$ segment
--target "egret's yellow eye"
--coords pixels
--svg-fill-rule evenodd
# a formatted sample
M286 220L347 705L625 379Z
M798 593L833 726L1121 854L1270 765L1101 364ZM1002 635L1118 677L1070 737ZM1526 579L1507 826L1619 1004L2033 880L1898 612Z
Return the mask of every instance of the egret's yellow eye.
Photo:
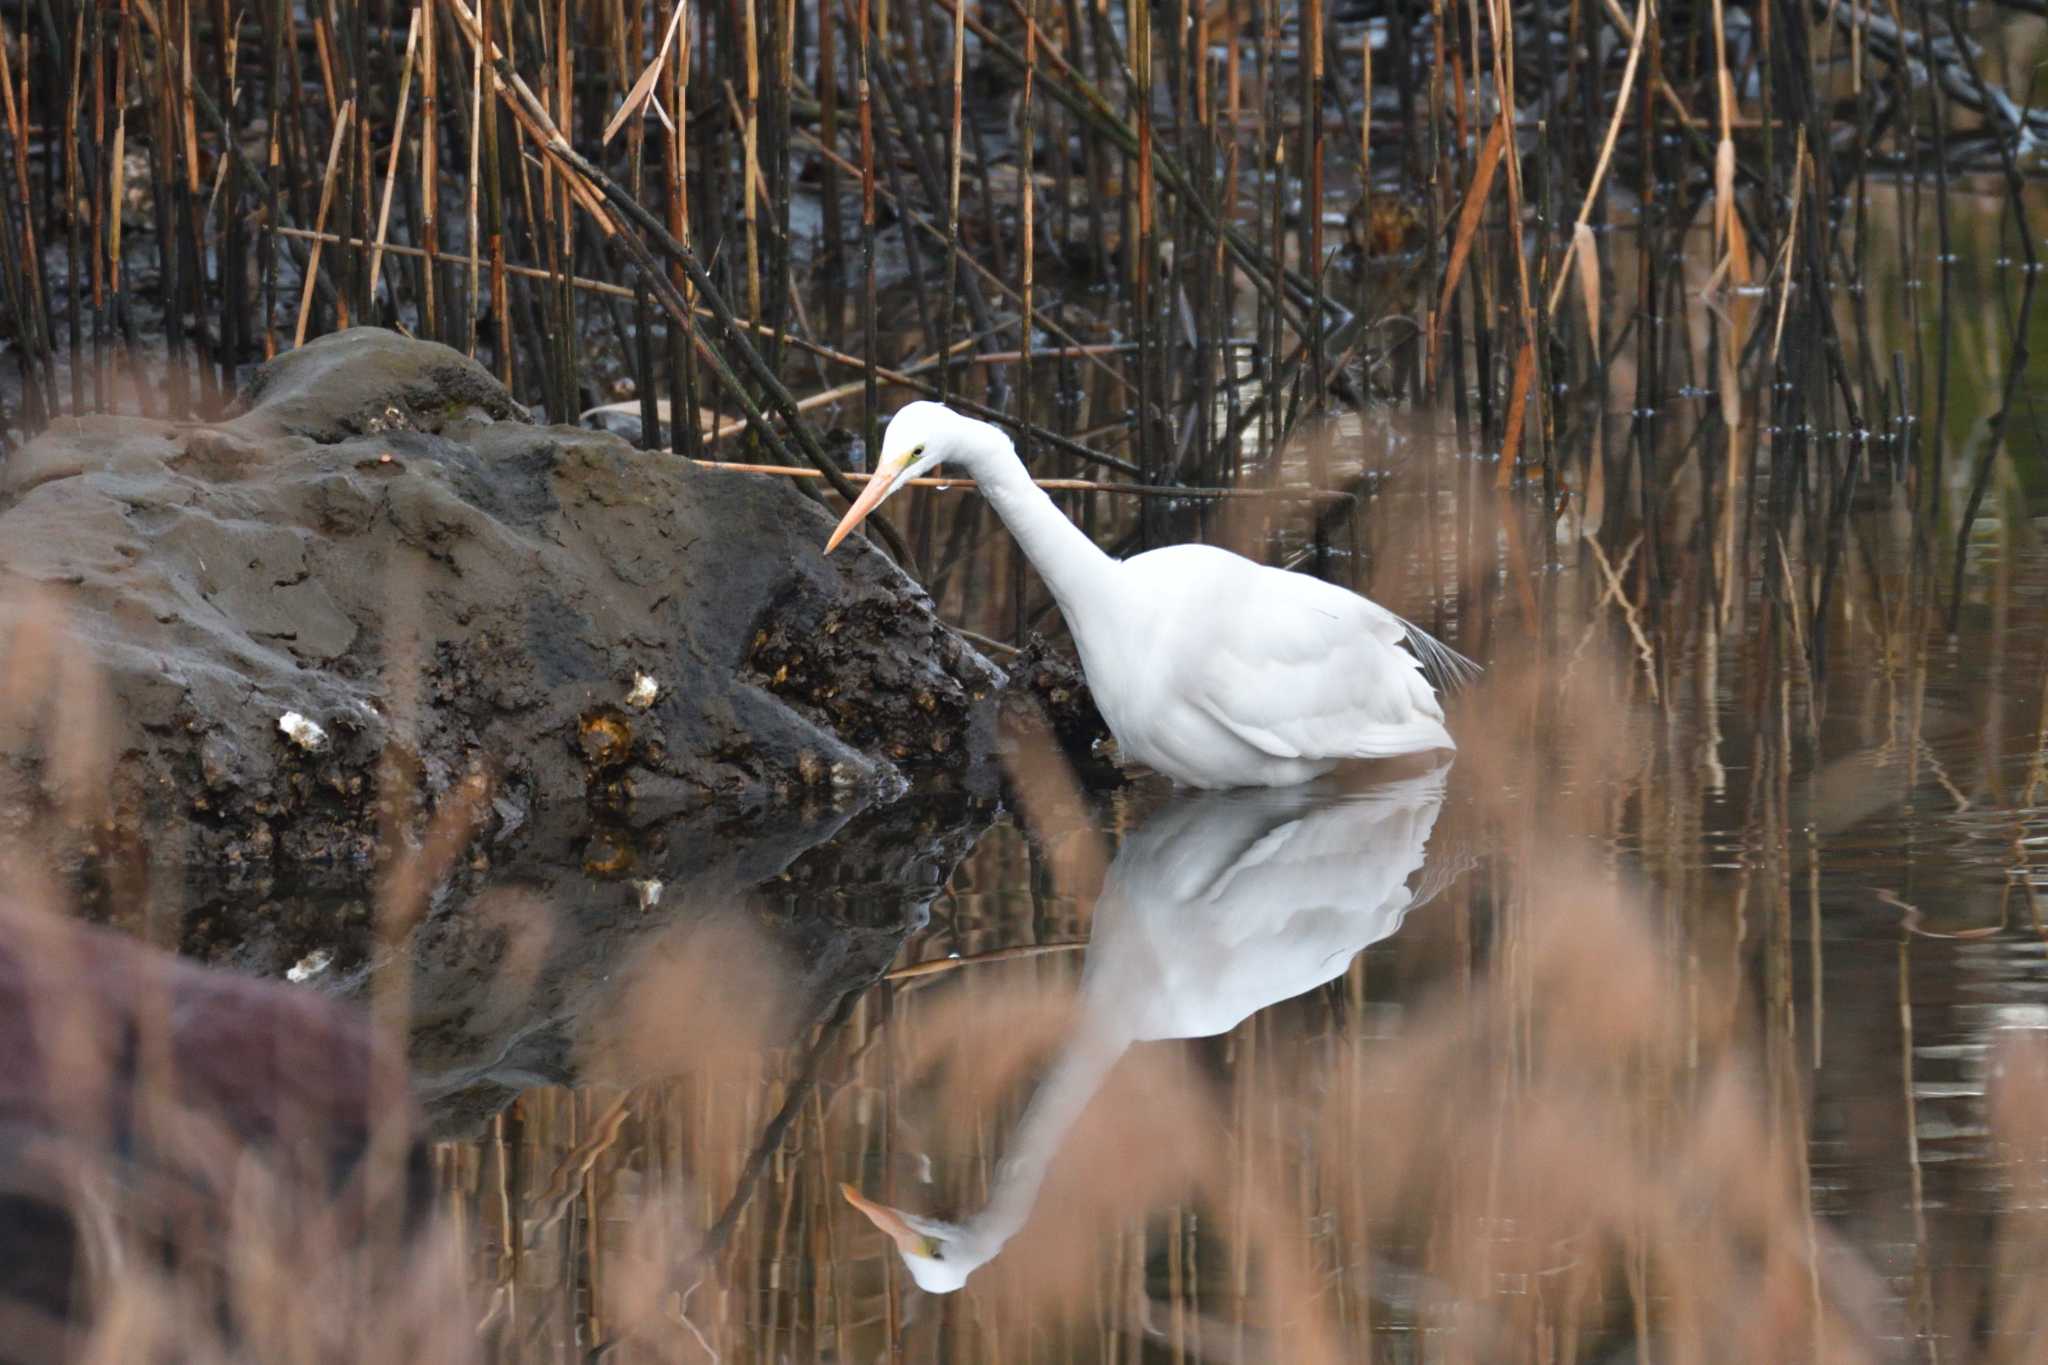
M943 1261L942 1244L935 1238L927 1237L925 1241L925 1254L934 1261Z

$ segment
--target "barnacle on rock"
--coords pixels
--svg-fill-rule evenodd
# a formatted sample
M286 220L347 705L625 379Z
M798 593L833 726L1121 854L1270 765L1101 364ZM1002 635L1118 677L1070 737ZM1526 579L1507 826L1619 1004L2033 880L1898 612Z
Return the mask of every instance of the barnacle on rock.
M600 833L593 836L586 846L583 862L585 875L602 878L612 878L621 875L633 866L635 857L631 844L623 838L609 833Z
M625 761L631 754L633 741L632 727L624 717L608 707L586 712L579 720L578 745L584 759L592 768L603 769L615 766Z
M321 749L327 743L327 735L324 729L315 722L295 711L288 711L279 718L278 729L301 749L311 752Z

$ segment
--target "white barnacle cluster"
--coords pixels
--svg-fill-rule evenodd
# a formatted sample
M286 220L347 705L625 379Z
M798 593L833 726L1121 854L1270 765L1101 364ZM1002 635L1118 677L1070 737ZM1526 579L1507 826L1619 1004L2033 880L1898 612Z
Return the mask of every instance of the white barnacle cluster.
M278 722L279 731L300 748L308 752L315 752L325 746L328 737L326 731L316 722L296 711L288 711L281 716Z
M324 972L331 965L332 955L328 949L317 949L302 958L286 972L287 979L294 984L302 983Z

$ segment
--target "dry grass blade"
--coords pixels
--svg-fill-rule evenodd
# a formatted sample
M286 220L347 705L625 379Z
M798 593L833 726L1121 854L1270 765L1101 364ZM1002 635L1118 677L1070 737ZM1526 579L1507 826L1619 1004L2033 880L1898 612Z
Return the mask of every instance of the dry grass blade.
M1794 288L1793 267L1806 182L1810 168L1804 130L1802 125L1795 140L1795 158L1788 225L1778 260L1779 295L1765 367L1767 373L1775 375L1789 306L1789 300Z
M405 140L403 135L423 8L414 10L408 27L397 106L393 122L395 131L388 157L378 215L376 242L370 257L368 293L373 300L377 291L386 243L392 197L399 158Z
M1623 77L1593 175L1588 183L1574 226L1572 243L1567 249L1567 259L1561 262L1545 310L1546 315L1555 314L1569 272L1570 258L1578 248L1611 161L1623 122L1626 116L1646 34L1647 0L1638 0L1634 21L1629 30L1630 45Z
M480 286L481 254L479 201L482 186L479 171L484 129L483 107L487 42L473 41L469 120L469 146L467 184L466 243L467 249L466 328L462 350L473 359L476 354L478 338L478 320L481 308ZM479 21L487 21L489 9L488 0L476 0ZM492 89L497 89L496 70L492 67Z
M1527 410L1527 403L1534 372L1535 351L1531 343L1525 340L1518 351L1514 367L1499 466L1496 477L1496 486L1504 490L1511 485L1517 465Z
M883 979L892 982L932 977L965 967L1066 952L1084 952L1088 946L1086 941L1021 945L962 956L955 956L918 962L890 970Z
M354 102L344 103L336 119L328 153L315 225L315 232L324 232L327 215L333 200L341 154L354 112ZM321 242L316 238L306 270L293 342L294 347L303 345L307 333L318 276Z
M659 81L675 42L676 36L687 15L687 0L678 0L654 58L637 79L602 132L601 142L608 144L630 119L639 115L652 101L659 112L660 106L656 97ZM669 121L664 110L661 115L665 124Z
M1574 230L1573 268L1579 284L1580 295L1585 311L1593 353L1597 357L1601 352L1600 265L1597 242L1589 226L1581 222Z
M1736 149L1732 139L1723 139L1717 146L1714 174L1715 178L1713 213L1714 267L1701 293L1712 296L1725 280L1739 287L1747 287L1753 278L1746 233L1735 201Z
M1428 343L1430 384L1435 385L1438 368L1441 332L1480 222L1493 179L1501 162L1506 142L1507 115L1503 113L1492 125L1479 154L1472 181L1461 205L1451 253L1437 307L1431 317Z

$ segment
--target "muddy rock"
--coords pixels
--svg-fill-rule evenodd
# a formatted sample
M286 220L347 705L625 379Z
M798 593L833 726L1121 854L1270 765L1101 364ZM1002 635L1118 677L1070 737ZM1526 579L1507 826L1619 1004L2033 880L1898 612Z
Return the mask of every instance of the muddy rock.
M1021 652L1008 662L1008 683L1001 699L1005 715L1043 726L1077 770L1091 785L1112 784L1122 779L1114 761L1114 742L1077 660L1057 648L1036 631L1028 637Z
M985 736L1001 673L938 621L922 591L865 544L821 555L833 518L785 480L699 468L585 429L533 426L485 370L448 348L359 328L313 342L260 370L235 417L211 426L104 417L63 420L0 469L0 657L25 621L55 604L104 686L103 726L116 773L92 820L72 820L84 854L130 851L271 875L367 860L376 844L380 770L432 805L452 785L480 771L493 791L483 855L548 811L654 803L664 812L900 787L906 769L957 762ZM0 757L0 810L50 810L48 743Z
M441 431L462 418L527 421L528 415L483 367L457 351L437 343L406 340L380 328L352 328L281 355L255 373L241 402L242 411L256 413L262 423L323 444L390 431Z

